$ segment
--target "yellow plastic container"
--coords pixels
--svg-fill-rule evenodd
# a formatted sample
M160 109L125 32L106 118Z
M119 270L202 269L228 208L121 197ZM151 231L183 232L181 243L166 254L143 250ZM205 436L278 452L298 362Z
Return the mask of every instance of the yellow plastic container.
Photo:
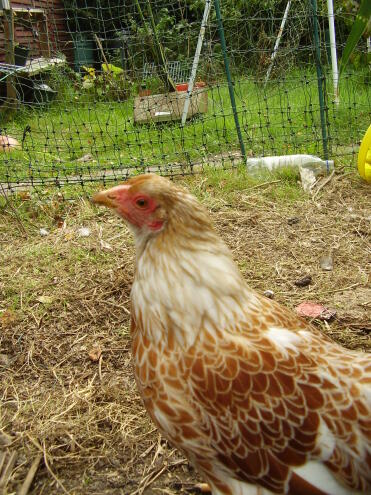
M366 181L371 183L371 125L370 125L361 143L358 155L358 169L361 176Z

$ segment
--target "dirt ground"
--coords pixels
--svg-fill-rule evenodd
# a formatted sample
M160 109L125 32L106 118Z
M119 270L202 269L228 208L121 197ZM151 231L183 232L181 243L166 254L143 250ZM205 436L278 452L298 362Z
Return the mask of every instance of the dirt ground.
M129 328L129 299L133 273L134 245L126 227L108 211L95 209L84 199L68 202L53 199L45 202L22 193L14 203L3 202L0 208L0 327L0 376L1 404L0 427L0 472L4 494L18 493L33 462L36 473L30 488L22 492L37 495L91 495L182 494L194 492L194 484L200 480L184 458L161 438L144 411L136 390L131 367ZM330 322L313 322L326 333L349 348L370 351L371 274L371 186L362 182L355 172L340 170L313 198L303 194L295 179L283 176L252 183L234 172L206 175L181 179L209 208L217 229L233 251L233 255L250 286L262 292L272 290L276 300L294 309L302 301L314 301L336 310L336 317ZM323 255L331 255L334 269L327 271L320 267ZM309 274L312 282L303 288L294 283Z

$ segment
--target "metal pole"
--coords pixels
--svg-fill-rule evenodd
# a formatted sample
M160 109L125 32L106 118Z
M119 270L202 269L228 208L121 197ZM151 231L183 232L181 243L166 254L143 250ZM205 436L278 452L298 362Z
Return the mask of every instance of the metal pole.
M338 73L337 54L336 49L336 44L334 14L333 4L333 0L327 0L328 14L330 41L331 57L333 78L334 92L335 103L338 105L339 104L338 83L339 76Z
M278 49L283 32L284 27L286 23L291 3L291 0L289 0L286 6L286 7L283 18L282 19L281 24L277 37L271 57L271 62L266 75L264 83L264 87L266 85L270 76L274 63L275 58L277 54Z
M211 0L206 0L199 36L192 67L191 74L189 79L187 92L182 115L181 124L183 127L186 121L193 89L195 79L201 51L206 28L210 11L211 5Z
M312 13L313 29L315 45L315 54L317 77L320 112L322 135L322 140L324 156L325 159L328 160L328 141L326 120L325 111L325 98L323 88L323 84L325 80L322 70L320 56L320 47L318 26L317 7L317 0L311 0L312 8Z
M245 163L246 163L247 158L238 117L236 105L234 92L233 83L229 67L229 63L225 38L221 15L219 0L214 0L214 4L215 8L219 34L223 56L225 68L228 84L229 93L233 112L235 124L236 129L239 141L241 152L243 158Z

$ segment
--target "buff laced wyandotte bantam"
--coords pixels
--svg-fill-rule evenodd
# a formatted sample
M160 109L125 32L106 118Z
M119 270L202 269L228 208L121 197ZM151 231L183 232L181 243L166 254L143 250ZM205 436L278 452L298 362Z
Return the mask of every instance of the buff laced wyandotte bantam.
M112 208L125 220L136 238L136 269L131 294L131 322L132 348L137 385L147 411L163 435L185 454L210 486L213 495L289 494L294 495L342 495L371 493L371 362L368 354L344 349L287 309L253 291L246 283L233 260L229 250L214 229L207 211L191 194L164 178L149 174L135 177L122 184L96 194L92 202Z

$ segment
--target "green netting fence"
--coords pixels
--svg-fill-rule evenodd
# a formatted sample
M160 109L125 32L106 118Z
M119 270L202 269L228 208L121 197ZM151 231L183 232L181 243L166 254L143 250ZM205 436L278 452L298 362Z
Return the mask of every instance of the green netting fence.
M340 81L337 98L332 77L327 3L322 0L314 10L312 0L221 0L220 9L226 47L224 51L215 0L210 1L210 10L200 44L200 33L206 0L50 0L0 3L0 181L3 191L15 191L29 187L40 190L47 186L62 188L73 185L83 186L97 181L106 183L123 179L135 173L150 171L168 175L186 174L199 171L205 167L230 168L243 162L243 157L308 153L331 159L353 167L360 141L371 120L371 104L370 47L363 37ZM356 7L340 0L335 2L336 51L340 57L356 14ZM228 85L224 56L228 59L232 84ZM193 91L186 87L192 75L192 66L195 75ZM196 65L194 59L198 42L201 54ZM285 17L278 49L273 51ZM189 97L189 109L184 117L184 104ZM231 91L235 100L235 109L231 102ZM318 40L314 35L317 26Z

